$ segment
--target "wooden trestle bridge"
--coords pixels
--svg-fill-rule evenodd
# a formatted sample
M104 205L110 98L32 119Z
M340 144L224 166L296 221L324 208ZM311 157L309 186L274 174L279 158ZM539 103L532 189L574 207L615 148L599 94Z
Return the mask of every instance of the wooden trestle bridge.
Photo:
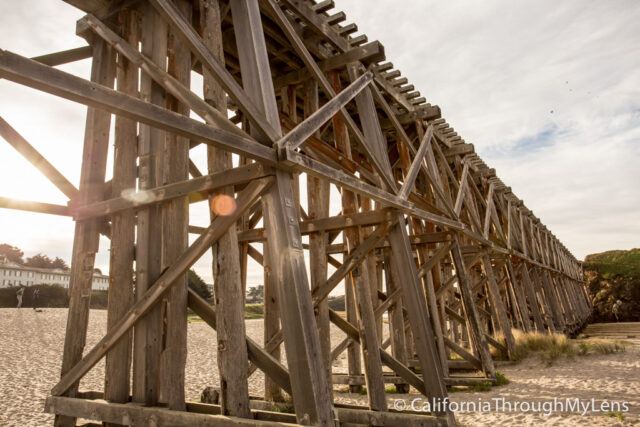
M88 46L31 59L0 49L0 77L88 106L80 182L77 189L5 121L0 119L0 134L53 182L69 199L68 207L0 198L3 207L70 216L76 221L71 270L70 303L61 375L45 405L59 426L75 425L78 418L128 425L225 425L278 424L455 425L453 413L435 410L429 414L392 411L385 396L385 382L406 391L410 386L430 399L444 399L449 385L496 378L491 346L510 356L516 351L512 330L570 333L583 325L591 311L580 263L491 170L422 95L386 60L383 45L359 34L355 24L344 25L346 14L332 11L335 1L283 0L65 0L87 13L77 24L77 34L87 40ZM219 405L184 402L188 308L202 317L217 333L221 399ZM100 233L111 239L108 332L96 346L85 350L92 274ZM264 343L246 338L243 312L248 256L264 266L265 286ZM214 307L187 288L186 272L202 255L213 248ZM247 379L257 368L265 372L265 401L280 399L283 391L292 396L296 414L258 410L260 402L249 399ZM235 211L212 213L209 227L189 226L190 203L235 199ZM342 383L356 389L366 384L368 407L348 407L333 402L332 385ZM105 391L79 391L79 381L101 358L106 357ZM327 307L327 296L340 282L346 285L346 319ZM92 60L90 81L58 70L55 66L87 58ZM191 147L207 144L207 171L199 171L189 156ZM329 216L329 185L341 190L341 215ZM110 132L116 134L113 179L105 182ZM332 360L348 351L348 374L332 374ZM331 349L330 322L344 332L342 343ZM192 88L191 72L203 74L203 88ZM300 203L300 174L307 179L307 194ZM458 373L461 368L479 372L473 379ZM188 233L200 234L189 246ZM306 270L305 252L309 258L310 278ZM337 269L329 276L328 263Z

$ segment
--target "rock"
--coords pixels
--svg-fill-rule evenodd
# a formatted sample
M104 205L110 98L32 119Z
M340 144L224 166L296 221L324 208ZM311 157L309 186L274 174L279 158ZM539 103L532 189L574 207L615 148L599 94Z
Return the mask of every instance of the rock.
M593 322L607 322L618 321L625 322L640 321L640 249L632 249L627 251L618 250L589 255L585 259L583 266L593 305Z
M212 387L207 387L202 391L201 396L201 403L215 404L219 404L220 395L220 391L218 388Z

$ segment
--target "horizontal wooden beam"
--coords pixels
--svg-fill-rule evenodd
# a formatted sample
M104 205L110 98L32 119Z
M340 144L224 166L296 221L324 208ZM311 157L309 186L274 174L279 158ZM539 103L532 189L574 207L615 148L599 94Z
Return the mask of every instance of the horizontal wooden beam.
M349 63L359 61L365 63L382 61L385 57L384 47L379 41L374 41L365 45L353 48L343 53L332 56L317 63L319 69L325 72L346 66ZM287 85L300 83L312 77L311 73L305 68L303 68L275 78L274 85L276 90Z
M0 77L64 98L90 106L102 109L118 115L132 119L193 140L216 146L222 149L273 165L277 163L275 149L260 144L255 141L224 130L215 128L206 124L160 107L53 68L41 64L16 54L0 49Z
M45 411L52 414L69 416L111 423L118 425L143 426L149 426L152 419L155 425L224 426L236 427L240 426L245 427L249 425L282 427L282 422L272 422L253 419L249 423L247 419L227 416L180 411L176 411L160 407L148 407L135 403L113 403L102 400L89 400L57 396L49 396L45 402Z
M342 187L380 202L384 205L394 207L403 212L431 222L436 225L440 225L454 229L462 230L466 227L458 221L452 220L423 210L415 206L414 204L388 192L363 182L354 177L325 165L295 151L291 150L286 150L286 160L292 168L297 170L319 178L326 179L339 187Z
M49 66L57 66L85 59L92 57L92 49L90 45L77 48L71 49L53 53L30 58L36 61Z
M71 210L75 220L82 220L94 217L110 215L132 208L141 209L147 206L185 196L204 193L205 195L225 186L245 184L252 181L273 174L265 171L264 167L259 162L230 169L216 173L170 184L147 190L142 190L123 196L85 206L72 206ZM201 201L207 197L199 197Z
M5 197L0 197L0 208L19 210L37 213L41 213L64 216L71 216L69 207L60 205L39 202L19 200Z

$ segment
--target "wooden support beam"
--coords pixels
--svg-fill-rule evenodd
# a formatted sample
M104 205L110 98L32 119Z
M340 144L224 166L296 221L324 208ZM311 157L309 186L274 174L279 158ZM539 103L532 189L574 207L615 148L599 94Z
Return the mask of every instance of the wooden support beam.
M467 329L478 353L480 357L485 375L490 378L496 378L495 366L486 341L485 332L475 301L475 297L471 288L468 273L459 244L459 239L457 235L454 238L454 245L451 252L460 291L463 309L467 320Z
M191 109L208 123L232 133L235 133L242 137L249 138L249 136L235 125L228 119L226 110L223 112L210 105L190 90L188 86L167 72L148 57L140 53L132 46L92 15L88 15L79 21L79 24L88 26L122 55L142 70L169 93ZM203 74L207 76L212 76L206 69ZM216 85L217 81L213 80Z
M172 183L154 188L140 190L136 192L128 191L126 195L84 206L71 205L70 210L76 220L83 220L103 216L111 215L134 208L138 210L156 204L191 195L194 199L201 200L206 199L201 194L208 194L218 191L227 186L241 185L266 176L273 173L266 172L264 167L258 162L244 166L218 171L208 175Z
M328 267L326 248L328 242L326 232L320 231L309 236L310 275L312 296L327 279ZM331 341L328 302L327 298L323 298L314 304L315 308L314 312L319 332L324 365L327 377L327 381L332 389ZM307 195L309 215L312 218L325 218L329 216L330 184L326 181L307 175ZM313 80L308 80L304 86L304 115L306 119L312 117L318 109L319 100L317 83ZM320 136L316 132L314 136Z
M149 420L153 419L161 425L182 425L203 426L210 425L235 427L248 425L245 419L220 415L204 414L192 412L175 411L160 407L146 407L131 403L110 403L99 400L91 400L54 396L49 396L45 403L45 411L61 416L76 416L86 419L90 419L120 425L145 426L149 425ZM282 426L282 422L252 420L250 425L263 426Z
M379 41L374 41L365 45L353 48L343 53L337 54L317 63L318 68L324 72L344 67L349 63L358 61L365 63L383 61L385 56L384 47ZM312 77L312 75L306 67L301 69L296 70L284 75L275 77L274 82L274 86L276 90L288 85L300 83Z
M71 212L68 206L59 205L39 202L19 200L5 197L0 197L0 208L19 210L30 212L41 213L64 216L72 216Z
M112 217L112 230L110 255L107 330L108 332L134 303L134 279L135 237L136 218L134 211L128 211ZM137 175L137 140L138 123L122 117L116 117L115 126L114 160L112 186L112 193L118 194L136 187ZM127 403L130 393L133 331L129 331L106 355L105 374L105 399L118 403ZM138 70L123 57L118 57L117 77L117 90L135 96L138 92ZM138 45L139 29L137 16L131 10L123 10L118 15L118 22L122 29L123 37L133 44Z
M170 0L150 0L152 4L178 35L184 39L191 51L216 80L229 96L235 101L237 105L261 133L272 144L277 140L280 132L274 124L277 123L277 110L273 116L264 115L269 114L257 105L248 93L250 88L243 89L204 43L193 27L181 16L176 7Z
M424 161L424 158L428 147L431 143L431 139L433 135L433 127L430 126L424 136L420 144L420 147L416 153L412 163L406 175L403 185L398 194L399 197L406 199L411 191L416 179L420 168Z
M62 378L68 377L82 357L86 340L95 257L99 249L99 221L95 220L76 222L69 288L70 297L61 373ZM87 113L78 201L83 204L99 201L103 196L109 138L111 115L95 108L88 108ZM113 87L115 76L115 55L102 40L95 40L92 45L93 53L91 73L92 83L106 87ZM77 392L80 376L68 382L58 393L73 397ZM75 417L56 416L55 426L75 425Z
M272 165L277 163L275 150L257 143L249 138L243 138L236 134L212 127L198 121L112 90L107 87L91 82L56 69L51 68L7 51L0 50L0 76L37 89L141 122L198 141L219 146L232 152L250 157Z
M325 123L359 93L371 82L372 76L370 72L364 74L357 79L350 85L299 124L276 143L280 149L287 147L287 148L294 149L301 145Z
M489 295L491 299L491 303L498 317L496 320L499 325L506 342L506 346L508 351L508 357L510 358L514 357L516 349L515 342L512 332L512 326L507 314L503 299L496 280L489 256L486 253L482 258L482 262L483 270L487 278L487 284L489 291Z
M159 373L161 344L162 310L161 306L156 306L135 325L133 349L133 376L132 401L150 405L157 404L159 396ZM136 279L135 298L138 303L148 290L158 279L162 273L161 258L161 247L162 235L156 231L161 229L161 212L159 206L151 206L137 213L136 262ZM161 185L161 172L163 165L162 155L166 136L165 132L141 122L138 142L139 174L138 188L142 191ZM166 71L167 39L168 27L150 5L146 4L142 10L141 52ZM140 77L140 97L148 103L161 107L166 106L166 95L162 89L156 85L148 74L142 73Z
M430 372L434 375L424 375L424 385L427 397L442 399L448 395L442 381L444 377L435 347L434 335L428 323L428 314L425 297L419 279L406 229L405 218L398 214L397 222L390 231L390 239L393 255L404 297L417 352L423 372ZM449 413L449 417L453 422L453 415Z
M453 242L449 242L448 244L444 245L436 250L436 251L425 263L420 265L418 273L421 277L426 275L428 271L429 271L444 257L448 255L454 245Z
M384 92L388 94L393 101L402 107L409 112L412 112L414 109L413 105L406 99L404 95L400 93L398 89L395 87L379 73L374 73L374 81Z
M319 334L316 327L298 222L297 206L294 202L291 174L277 170L275 185L262 197L265 226L269 243L267 257L269 264L272 268L271 277L276 284L284 341L292 384L292 396L295 402L297 422L311 424L329 424L333 417L333 405L322 360ZM270 144L281 136L277 109L259 8L257 2L246 0L231 1L231 9L241 68L243 86L254 102L259 105L271 126L276 129L276 136L273 141L263 140L261 142Z
M537 300L535 291L532 284L526 264L523 262L520 266L520 273L527 300L528 300L529 306L532 312L535 325L538 332L543 333L545 332L544 322L541 314L540 307L538 300Z
M454 211L458 217L461 211L462 205L466 192L466 188L468 185L469 163L465 163L464 165L462 174L460 179L460 183L458 187L458 192L455 203L454 207Z
M232 225L212 248L212 274L214 279L215 313L208 312L218 321L217 335L217 362L220 381L220 402L222 414L246 418L251 418L249 403L247 359L254 360L247 354L250 348L255 352L256 345L246 338L244 315L245 291L241 278L240 252L236 227ZM222 33L222 18L219 1L215 0L202 0L200 4L200 17L203 42L221 64L225 62ZM203 99L223 117L227 115L227 105L225 92L208 70L203 68ZM209 174L227 173L233 169L232 157L230 152L213 147L207 146L207 170ZM234 188L232 184L221 188L209 197L210 211L210 219L214 221L217 214L227 214L215 208L217 202L234 198ZM275 366L274 371L284 377L281 383L290 384L287 373L282 374L281 370L274 358ZM189 289L189 305L193 305L196 301L203 302Z
M316 176L325 178L339 187L344 188L372 199L380 202L384 205L396 208L408 214L424 219L437 225L441 225L456 230L461 230L465 227L460 222L446 218L418 208L412 203L379 188L368 184L352 176L325 165L293 150L287 150L287 161L297 170Z
M314 305L325 299L336 286L350 273L361 264L368 254L374 249L378 242L384 238L389 228L389 222L383 222L369 236L355 247L350 249L349 254L342 264L323 284L319 286L312 292ZM350 245L355 242L349 242Z
M253 182L238 195L236 211L228 216L218 216L201 236L185 251L173 265L163 272L160 277L114 326L84 357L65 372L60 380L51 391L51 395L61 395L86 374L125 333L145 314L149 311L180 276L190 268L205 251L224 234L227 228L231 226L273 182L273 178L264 178ZM77 329L77 324L72 326Z
M331 44L340 52L344 52L348 50L348 44L344 37L339 34L324 17L314 12L312 8L301 0L283 0L282 4L300 18L309 28Z
M315 61L296 32L288 19L278 5L272 0L260 0L260 4L268 13L272 14L290 42L326 95L331 99L336 97L336 94L328 80L319 68ZM364 137L346 109L342 108L339 113L352 134L367 154L375 170L389 189L395 192L396 188L392 177L387 157L381 158L372 147L368 133L368 127L364 124ZM366 90L355 97L357 105L368 92ZM352 82L356 80L356 76L351 76ZM289 7L289 0L287 4ZM291 0L297 2L297 0Z
M291 395L291 386L289 374L285 367L276 359L250 338L243 335L243 340L246 345L245 349L248 355L248 359L253 363L275 382L280 387ZM189 289L188 302L190 308L210 326L219 333L218 320L217 311L196 293L191 289ZM247 376L246 364L240 364L244 371Z
M84 47L75 48L30 58L33 60L49 66L56 66L78 61L80 60L87 59L92 57L92 50L91 46L82 46Z

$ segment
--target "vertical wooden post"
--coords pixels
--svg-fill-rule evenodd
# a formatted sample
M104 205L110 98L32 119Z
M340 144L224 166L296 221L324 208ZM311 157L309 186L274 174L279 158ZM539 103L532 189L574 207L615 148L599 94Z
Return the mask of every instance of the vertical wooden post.
M496 378L495 366L489 350L487 341L485 335L485 330L483 326L475 303L475 299L469 279L457 234L454 238L454 245L451 252L452 257L458 279L458 284L462 299L462 304L467 320L466 329L471 340L470 344L476 343L470 347L477 348L486 377Z
M240 265L240 253L236 226L231 226L215 245L213 263L214 290L216 308L218 353L217 363L220 377L221 409L222 414L246 418L251 418L246 368L248 361L244 315L244 288L242 284ZM224 55L219 0L200 0L200 17L204 43L221 63L224 63ZM203 71L203 93L205 101L226 115L227 111L226 93L205 67ZM208 145L207 150L208 171L210 174L233 168L231 153ZM211 220L223 212L214 212L213 208L221 198L234 198L234 186L229 186L221 189L210 197Z
M184 392L187 334L187 310L188 280L186 272L172 285L171 289L162 301L163 317L163 331L161 349L160 391L163 401L167 402L170 409L185 410L185 396ZM162 204L162 267L163 271L170 266L184 252L188 245L188 201L186 197L181 197ZM189 149L189 139L167 132L165 142L163 176L163 185L188 179ZM169 39L168 62L168 72L187 87L190 85L191 55L189 48L178 35L171 30ZM177 8L187 22L191 22L192 6L190 0L175 0ZM189 108L171 96L167 96L167 108L184 115L189 115Z
M297 421L302 424L315 424L326 425L333 424L333 406L321 354L320 340L313 312L313 306L306 272L296 207L294 203L291 174L279 170L275 172L276 182L263 196L263 211L268 242L269 260L277 286L284 338ZM231 1L231 8L244 88L252 99L264 113L271 126L276 130L280 129L277 108L268 59L258 2L250 0Z
M403 309L403 304L401 296L398 296L394 304L391 305L388 311L389 329L392 353L393 357L402 363L406 365L408 361L405 336L405 327ZM384 268L387 297L399 289L396 266L393 265L393 260L389 249L384 249ZM396 384L396 388L399 393L405 393L409 392L409 384Z
M507 350L510 358L514 355L515 349L515 341L511 329L511 324L507 316L507 313L495 277L489 256L486 253L482 258L483 263L483 268L487 277L487 286L489 290L489 295L491 299L491 303L497 315L497 320L505 338Z
M341 151L346 158L351 159L351 147L346 125L343 120L339 115L334 115L332 121L335 145L337 149ZM345 279L345 305L347 320L352 324L357 324L356 303L354 287L354 274L349 274ZM348 360L348 370L349 376L358 376L362 374L360 345L352 340L347 348ZM354 193L344 189L340 189L342 201L342 215L347 215L357 213L357 200ZM356 228L350 228L343 231L345 243L350 242L354 245L354 242L358 237ZM330 74L334 91L338 94L341 89L340 74L336 71L332 71ZM362 387L359 385L349 385L350 391L356 393L360 391Z
M377 267L377 260L376 251L374 249L368 253L364 262L367 266L368 277L366 279L369 285L370 291L370 295L373 311L377 308L380 302L378 291L382 291L381 284L378 280ZM364 197L360 197L361 202L361 208L362 212L372 211L373 207L373 201ZM376 333L378 337L378 342L381 343L382 333L382 317L375 320ZM363 238L367 238L373 227L363 227Z
M158 380L160 353L162 316L161 307L157 305L135 325L134 336L133 381L133 401L155 406L158 400ZM161 273L161 232L161 212L159 206L153 205L139 211L137 217L136 269L136 301L140 300L148 288L157 280ZM162 185L162 154L164 146L165 132L141 123L138 144L139 168L139 190L149 189ZM142 6L142 33L141 48L143 53L164 70L166 66L168 26L149 4ZM152 81L151 77L142 72L140 90L141 98L147 102L161 106L166 104L164 91Z
M543 290L542 283L538 274L538 271L536 267L531 268L531 278L533 287L537 293L539 297L540 305L542 309L548 327L550 332L554 333L557 329L556 327L548 298L549 298Z
M439 356L443 371L443 375L449 375L447 358L448 359L445 347L435 294L432 271L434 269L430 269L421 279L427 302L427 310L429 314L431 325L435 333ZM402 166L402 170L405 177L411 166L411 160L409 156L409 151L405 144L404 140L398 138L397 146ZM420 219L411 218L411 223L414 233L419 235L425 233L425 229L432 232L434 231L432 224L427 224L426 228ZM424 245L418 245L417 249L419 265L427 262L429 258L429 249ZM420 123L416 122L419 140L422 140L424 133L423 129ZM425 143L429 144L432 142L428 141Z
M544 323L541 313L539 303L536 297L536 294L531 281L526 264L523 261L520 267L521 267L521 276L527 299L531 310L533 314L534 321L537 331L542 333L545 332Z
M71 266L69 293L70 298L61 370L61 376L65 374L81 359L86 340L95 258L99 248L99 232L100 220L92 220L78 221L75 226L74 243ZM100 109L89 107L87 113L79 191L78 204L85 205L103 199L111 115ZM111 48L102 40L97 38L89 40L93 51L91 81L109 87L113 87L115 75L115 55ZM54 425L61 426L75 425L75 418L57 415ZM74 384L65 395L74 397L77 392L78 384Z
M382 371L382 364L378 347L378 336L376 326L376 321L373 309L370 280L369 262L366 260L353 270L351 274L355 297L357 319L361 340L361 345L364 363L365 377L369 406L374 410L386 410L387 406ZM358 226L344 230L348 255L360 244L362 232ZM345 214L358 212L357 200L354 193L342 190L343 211ZM350 146L344 145L339 147L345 154L346 158L351 158ZM349 140L343 140L339 141L343 144Z
M560 303L558 299L558 295L555 288L553 283L550 279L546 270L541 269L539 275L548 300L556 327L563 331L564 331L565 327L565 322Z
M519 283L513 266L510 258L508 258L505 267L510 281L514 291L521 317L524 331L527 332L531 331L533 329L526 300Z
M327 241L327 235L325 231L321 231L309 235L309 250L311 283L312 291L326 282L328 272L326 251ZM317 219L329 216L330 189L329 182L312 176L307 176L308 212L310 219ZM318 326L322 351L328 382L331 388L332 381L330 324L328 304L328 300L324 299L318 303L314 310ZM310 79L305 82L304 89L304 117L308 117L318 109L318 83Z
M442 368L435 346L434 336L429 324L426 301L418 275L406 228L404 216L398 212L396 222L390 230L389 237L393 255L396 262L400 284L403 290L410 323L413 332L414 342L423 374L424 385L429 398L444 399L447 395ZM447 413L451 422L455 422L452 413Z
M133 282L136 215L133 210L127 210L112 216L110 262L110 275L107 323L108 332L114 326L133 304L134 298ZM117 115L115 122L115 141L114 170L112 184L112 194L119 195L126 191L135 191L137 175L137 122ZM105 399L118 403L124 403L128 401L130 393L130 379L132 343L132 331L130 331L106 354L105 381ZM138 96L138 68L119 54L117 72L117 90L132 96ZM122 38L133 46L138 46L138 15L132 10L125 9L119 13L118 20L122 33Z

